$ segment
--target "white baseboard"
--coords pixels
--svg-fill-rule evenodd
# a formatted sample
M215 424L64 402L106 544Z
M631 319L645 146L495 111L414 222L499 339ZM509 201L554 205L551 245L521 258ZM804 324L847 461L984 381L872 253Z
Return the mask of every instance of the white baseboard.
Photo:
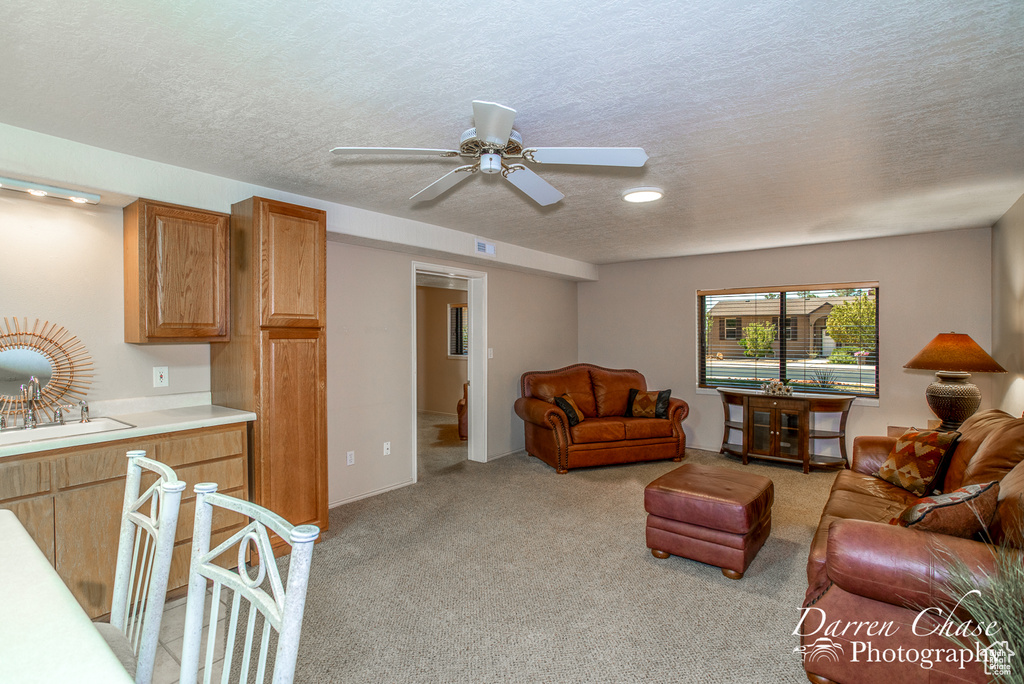
M390 491L414 484L416 483L412 479L371 491L359 494L355 496L333 502L329 502L328 507L333 508Z

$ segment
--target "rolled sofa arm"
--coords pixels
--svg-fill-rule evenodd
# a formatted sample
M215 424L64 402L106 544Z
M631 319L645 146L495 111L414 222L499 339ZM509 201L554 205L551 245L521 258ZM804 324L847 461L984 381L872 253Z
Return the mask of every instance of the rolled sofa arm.
M829 580L849 593L917 611L930 607L952 609L962 597L946 594L952 566L959 563L972 574L977 585L984 586L986 577L996 569L995 547L982 542L936 533L924 532L883 523L846 519L834 521L829 529L826 565Z
M681 428L681 423L688 416L689 410L688 403L681 399L670 397L668 411L668 417L673 423Z
M547 429L553 430L555 425L567 425L568 421L563 411L555 404L531 397L519 397L514 404L514 412L525 421Z
M877 472L887 459L897 438L882 436L859 436L854 439L851 469L862 474L872 475Z

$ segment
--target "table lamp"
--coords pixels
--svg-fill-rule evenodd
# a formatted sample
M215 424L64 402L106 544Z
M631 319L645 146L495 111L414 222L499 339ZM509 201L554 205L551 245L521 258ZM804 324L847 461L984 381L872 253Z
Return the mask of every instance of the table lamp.
M1001 373L1006 371L968 335L952 333L939 334L911 360L905 364L904 368L936 371L936 380L926 389L926 400L935 415L942 420L941 430L955 430L979 408L981 400L981 393L977 386L968 381L971 374L980 372Z

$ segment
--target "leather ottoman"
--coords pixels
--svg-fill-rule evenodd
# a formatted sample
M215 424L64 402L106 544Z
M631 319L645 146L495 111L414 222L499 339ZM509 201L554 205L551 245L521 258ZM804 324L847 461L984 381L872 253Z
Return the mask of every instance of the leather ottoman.
M644 503L648 516L646 526L647 545L656 558L667 558L670 554L720 567L725 577L740 580L770 533L774 486L769 478L732 469L694 464L685 464L650 483L645 490Z

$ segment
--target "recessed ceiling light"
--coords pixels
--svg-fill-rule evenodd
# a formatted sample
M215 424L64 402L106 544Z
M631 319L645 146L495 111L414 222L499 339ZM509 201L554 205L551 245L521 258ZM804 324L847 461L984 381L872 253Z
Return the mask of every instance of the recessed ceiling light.
M640 187L627 190L622 194L622 199L628 202L635 203L641 203L655 201L663 197L664 192L661 188L653 187Z
M30 195L42 197L47 195L46 191L34 188L32 188L27 191Z

